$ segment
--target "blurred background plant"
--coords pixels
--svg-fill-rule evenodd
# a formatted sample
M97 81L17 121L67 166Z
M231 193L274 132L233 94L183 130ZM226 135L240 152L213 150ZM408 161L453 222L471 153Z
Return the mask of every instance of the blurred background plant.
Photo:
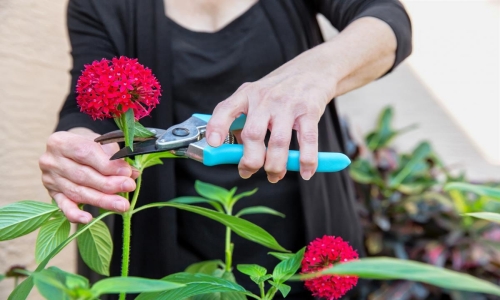
M365 246L368 256L389 256L398 258L415 260L467 273L500 285L500 225L468 215L480 212L500 211L500 203L493 201L485 194L479 195L466 189L443 189L448 184L462 184L467 181L465 173L447 169L433 150L431 144L426 141L419 142L411 153L398 153L390 144L399 135L415 127L411 126L401 129L392 129L393 110L390 106L381 112L375 129L366 135L363 145L350 146L353 162L350 168L350 175L354 180L360 215L365 235ZM374 281L366 284L364 294L370 299L498 299L491 296L444 290L419 283L403 281L382 282Z

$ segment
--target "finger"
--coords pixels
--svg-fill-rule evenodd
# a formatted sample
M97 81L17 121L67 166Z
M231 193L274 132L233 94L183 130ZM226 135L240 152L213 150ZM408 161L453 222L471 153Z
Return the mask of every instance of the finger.
M60 161L60 168L54 170L58 175L67 179L77 185L89 187L105 194L115 194L121 192L130 192L134 190L136 186L135 182L131 177L121 176L106 176L101 174L94 169L85 165L81 165L67 158L62 158Z
M103 175L118 175L131 177L132 173L131 167L123 160L109 160L110 156L105 153L100 145L83 137L73 134L65 132L52 135L47 144L48 152L54 153L58 153L70 159L93 168Z
M318 160L318 123L312 118L302 117L298 119L298 125L297 136L299 144L300 154L300 171L301 175L304 180L309 180L313 175L317 168Z
M92 215L89 213L81 210L76 203L68 199L64 194L57 192L50 192L51 196L56 202L58 206L64 214L69 221L73 223L80 223L85 224L89 223L92 219Z
M288 152L291 140L292 128L294 121L292 117L283 117L279 119L275 117L272 121L271 135L269 141L266 153L264 169L265 169L268 175L268 180L272 183L276 183L284 177L286 173L286 168L288 157Z
M131 178L135 180L136 179L141 175L141 173L137 168L133 167L132 168L132 174Z
M124 198L120 196L116 195L108 195L88 187L78 185L64 178L61 177L56 179L57 185L62 193L69 199L74 202L83 204L87 204L105 209L114 211L119 213L124 212L128 210L130 206L129 202Z
M231 96L218 104L215 108L206 128L206 133L207 141L211 146L216 147L220 146L223 142L233 121L240 115L246 112L246 108L248 101L246 94L241 88Z
M238 167L240 176L243 178L248 178L260 169L264 164L266 154L266 150L264 141L269 123L269 116L267 112L263 111L256 111L252 112L250 111L247 116L247 120L241 134L241 138L243 143L243 156L240 161Z

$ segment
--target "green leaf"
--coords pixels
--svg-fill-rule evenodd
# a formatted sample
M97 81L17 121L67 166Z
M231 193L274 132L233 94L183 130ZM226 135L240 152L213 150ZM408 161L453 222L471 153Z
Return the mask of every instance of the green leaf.
M89 268L102 275L109 276L109 269L113 248L113 242L108 228L104 222L100 221L97 222L80 236L77 240L78 248L82 258Z
M239 285L228 280L204 274L176 273L163 278L163 280L187 285L181 288L164 292L154 293L141 293L135 300L180 300L197 295L204 294L214 293L237 292L246 293L245 289Z
M454 206L454 208L457 212L459 214L464 214L469 212L470 210L469 204L467 200L462 192L458 190L450 190L449 193L453 202Z
M239 264L238 266L237 264L237 269L242 273L250 276L259 277L266 276L267 272L266 268L263 267L255 264Z
M181 204L166 202L161 202L159 203L154 203L142 206L134 211L135 212L152 207L163 207L161 206L173 207L202 215L214 220L228 227L238 235L246 239L254 242L274 250L286 252L288 251L279 244L272 235L260 227L250 222L243 219L221 213L205 208Z
M222 293L218 292L216 293L212 293L197 295L189 298L189 300L247 300L245 294L238 292L224 292ZM232 272L227 272L223 269L216 269L211 276L224 279L234 283L236 283L235 277Z
M181 197L175 198L169 201L169 202L174 203L186 204L190 204L207 203L211 205L218 211L222 213L224 213L224 211L220 203L215 201L200 197L185 196Z
M210 275L220 266L224 263L220 260L209 260L211 261L206 261L195 263L187 267L185 271L187 273L193 274L200 273Z
M26 200L24 201L16 202L0 208L0 241L10 240L27 234L37 229L50 218L53 213L60 209L56 206L51 204L34 201Z
M132 108L130 108L118 118L121 120L116 122L117 124L123 132L124 133L125 143L126 146L130 147L131 150L133 150L133 144L135 132L135 123L134 112Z
M267 275L267 271L264 267L254 264L239 264L238 266L237 264L237 269L242 273L247 275L250 276L250 279L257 284L260 284L271 277L271 275Z
M482 219L494 222L500 224L500 215L499 213L485 212L478 212L476 213L467 213L466 215Z
M267 253L279 259L280 260L286 260L294 256L296 254L290 253L273 252L269 252Z
M163 151L165 152L159 152L147 154L140 155L136 156L136 158L134 162L134 167L135 167L140 171L142 171L147 168L155 165L159 165L163 164L162 160L160 159L169 158L178 158L178 157L171 153L167 151Z
M230 198L229 195L230 195L229 191L225 189L215 185L210 184L197 180L196 179L195 185L195 189L201 196L211 200L217 201L223 205L227 205Z
M294 255L288 259L282 261L277 265L273 271L273 281L279 284L286 282L289 278L295 274L300 267L303 257L304 257L305 247L304 247Z
M498 188L490 187L482 185L477 185L466 183L458 182L454 182L446 185L444 188L445 191L458 190L466 192L470 192L483 196L485 196L494 200L500 201L500 189Z
M500 296L500 287L494 284L467 274L453 271L414 261L402 260L386 257L377 257L375 258L364 258L339 264L315 274L317 276L332 274L338 275L355 276L368 279L391 280L398 279L422 282L443 288L450 289L491 294ZM314 277L314 275L303 275L296 278L306 279Z
M97 222L101 220L101 219L115 213L113 212L108 212L99 216L93 220L89 223L78 230L68 238L48 255L38 266L34 272L39 272L43 270L51 259L56 255L63 249L72 241L79 236L85 232ZM23 300L27 298L31 291L34 285L34 277L35 276L31 275L18 285L9 296L8 300Z
M45 259L51 252L69 236L70 230L70 223L64 216L60 216L47 222L41 227L37 237L35 254L36 262L39 263Z
M89 282L85 277L66 272L56 267L50 267L48 269L33 273L35 284L40 293L47 299L71 299L78 295L84 294L91 295L89 288Z
M245 208L241 210L234 216L239 217L240 217L244 215L253 214L269 214L285 218L285 215L275 210L265 206L253 206L255 207L251 207Z
M45 272L43 271L38 273L38 272L34 274L34 282L38 290L42 296L46 299L53 299L70 300L69 294L69 290L65 287L63 283L58 280L56 276L50 273Z
M282 293L284 299L285 298L286 298L290 291L291 291L291 287L290 286L283 283L278 283L273 281L269 281L269 283L275 287Z
M359 183L366 184L374 183L377 179L378 175L374 169L367 160L363 159L356 159L349 168L349 173L353 180Z
M0 282L4 279L5 279L6 276L2 274L0 274Z
M134 125L135 127L135 136L137 137L141 137L145 138L155 136L155 134L148 129L146 128L140 123L136 121Z
M417 146L417 147L414 151L409 162L405 164L403 168L396 174L393 177L392 175L388 185L393 188L401 184L405 178L411 175L422 160L429 156L431 152L431 148L429 142L423 142Z
M258 190L258 188L255 188L255 189L245 192L239 194L233 197L232 196L231 202L231 206L232 206L242 198L251 196L257 192Z
M103 294L124 293L157 292L171 290L183 287L186 285L179 283L171 282L164 280L140 278L141 277L112 277L103 279L97 282L92 286L91 290L97 297Z

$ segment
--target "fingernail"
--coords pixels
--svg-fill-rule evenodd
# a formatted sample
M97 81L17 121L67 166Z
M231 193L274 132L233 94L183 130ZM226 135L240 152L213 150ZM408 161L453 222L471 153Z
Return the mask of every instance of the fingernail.
M312 176L312 172L310 171L306 171L301 174L301 175L304 180L310 180L310 179Z
M122 190L123 191L130 191L134 189L134 183L130 180L126 180L124 181L123 182L121 186Z
M131 172L129 167L122 167L118 169L117 174L117 175L122 176L129 176Z
M273 176L274 177L269 176L267 177L269 182L274 184L278 182L279 180L278 178Z
M126 204L122 201L115 201L113 204L114 210L124 212L126 209Z
M214 132L210 134L208 138L208 144L212 146L219 146L221 142L221 136L216 132Z
M85 224L86 224L91 221L91 219L88 215L84 214L82 214L79 218L79 222Z
M241 178L246 179L250 178L252 175L252 173L248 171L244 170L239 170L239 174Z

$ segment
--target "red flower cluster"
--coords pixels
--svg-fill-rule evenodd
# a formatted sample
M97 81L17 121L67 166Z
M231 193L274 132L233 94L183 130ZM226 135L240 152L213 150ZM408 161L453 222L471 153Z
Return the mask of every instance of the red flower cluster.
M98 119L119 117L123 113L132 108L134 112L135 119L138 120L145 116L149 115L151 111L159 102L158 98L161 95L159 82L152 73L150 69L143 66L137 60L122 56L119 58L114 58L110 61L106 59L99 61L95 61L90 65L86 65L77 83L76 90L78 94L76 99L81 111L90 115L94 120Z
M346 242L339 237L329 236L325 236L322 238L318 238L310 243L306 250L302 264L302 274L313 273L332 266L337 263L341 263L358 258L357 252ZM358 277L352 276L346 276L328 275L304 281L306 288L312 292L315 297L325 298L329 300L338 299L345 294L357 284Z

